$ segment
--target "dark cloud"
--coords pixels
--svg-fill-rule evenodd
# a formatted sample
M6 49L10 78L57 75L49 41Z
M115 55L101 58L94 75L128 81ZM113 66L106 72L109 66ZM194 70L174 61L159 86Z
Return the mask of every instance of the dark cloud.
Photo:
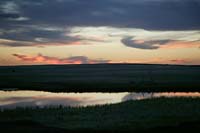
M51 45L70 45L85 44L89 44L89 41L96 42L103 42L104 40L97 39L93 38L85 38L81 36L70 36L65 32L69 32L68 31L58 27L41 26L33 25L27 26L29 25L25 25L23 26L16 27L14 26L9 26L3 29L0 29L0 39L6 40L10 40L8 41L4 41L0 40L0 45L13 47L30 46L43 47Z
M17 29L24 29L24 26L27 26L25 31L19 33L6 33L0 34L0 39L12 39L16 41L35 41L35 38L46 38L46 40L55 41L65 41L72 38L63 38L63 31L45 31L41 28L42 29L37 29L31 28L32 25L36 25L41 27L46 26L52 27L67 28L74 26L103 26L122 27L139 28L153 30L200 30L200 2L197 0L136 0L133 1L131 0L25 0L2 0L0 3L0 29L7 30L8 28Z
M61 25L76 26L110 26L129 27L149 29L177 30L180 29L193 29L200 28L200 17L198 13L200 10L200 3L195 0L175 0L177 1L172 0L166 1L160 0L154 1L156 0L145 1L147 0L140 0L143 2L132 2L132 0L119 1L113 0L79 0L75 0L71 1L65 0L61 2L53 0L54 1L43 1L40 6L34 5L30 6L31 4L24 8L26 15L33 19L32 21L36 23L41 23Z
M131 0L100 0L62 0L43 0L39 1L31 0L24 1L20 0L14 0L14 3L19 6L20 10L20 14L25 16L31 18L31 22L26 23L43 24L48 24L57 25L64 26L62 25L73 26L112 26L129 27L151 29L193 29L200 28L200 17L198 13L200 10L200 3L196 0L168 0L170 1L162 0L141 0L140 2L137 0L135 2ZM5 2L1 2L1 5L5 4ZM8 0L6 1L12 1Z
M15 1L5 0L4 2L4 0L0 2L0 20L3 21L25 21L30 19L28 17L24 17L23 15L23 11L22 13L21 10L19 6Z
M121 40L121 41L125 46L130 47L141 49L156 49L160 48L160 44L161 45L168 44L166 43L173 41L171 40L156 40L148 41L134 40L134 38L132 37L126 37Z
M33 26L31 27L26 27L13 29L13 26L11 26L6 29L0 30L0 45L14 47L34 46L38 47L42 47L54 45L56 46L63 45L72 45L85 44L89 44L89 41L96 42L102 42L105 40L101 40L93 38L85 38L81 36L73 36L65 35L65 31L59 29L47 29L51 27L44 27L40 29L39 28L41 27L37 27L37 28Z
M51 31L39 29L35 29L31 28L27 30L28 29L22 28L20 28L19 31L17 29L15 33L13 29L12 31L14 32L9 32L9 30L5 31L1 37L1 38L6 39L8 39L16 41L26 41L38 43L57 42L60 43L62 42L64 42L66 43L81 40L77 37L72 37L64 35L65 34L61 31Z
M41 54L35 55L37 56L33 56L18 54L14 54L12 55L19 59L23 61L32 62L40 63L55 64L89 64L104 63L108 63L109 61L110 60L96 59L89 59L88 57L82 56L73 56L66 58L59 58L55 57L45 56Z
M7 19L12 19L10 18L14 19L13 18L15 19L20 17L20 15L18 14L4 13L0 13L0 20Z

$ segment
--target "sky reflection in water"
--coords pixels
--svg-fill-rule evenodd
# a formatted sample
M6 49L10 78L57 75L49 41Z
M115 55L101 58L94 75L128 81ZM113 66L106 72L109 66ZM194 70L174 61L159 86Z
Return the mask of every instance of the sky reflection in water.
M183 92L179 92L173 93L174 92L166 93L131 93L127 92L119 93L56 93L37 91L0 91L0 108L12 108L19 107L38 106L42 107L47 106L57 106L61 105L66 106L74 106L72 107L80 106L99 105L106 104L117 103L129 100L138 100L150 98L163 97L200 97L200 93L198 92L191 92L187 93Z

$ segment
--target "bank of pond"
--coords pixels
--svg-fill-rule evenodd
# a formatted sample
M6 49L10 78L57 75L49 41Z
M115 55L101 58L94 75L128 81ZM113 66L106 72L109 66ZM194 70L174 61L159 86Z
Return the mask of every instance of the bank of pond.
M125 102L106 105L100 105L81 107L66 107L62 106L54 107L50 106L42 107L30 107L11 109L5 109L0 111L0 127L2 131L7 132L22 132L29 131L27 132L41 131L52 132L50 131L64 132L68 131L75 132L81 132L85 131L90 132L131 132L136 131L147 132L151 131L160 132L165 132L182 131L193 132L200 129L199 121L200 119L200 98L188 97L190 98L182 97L165 98L157 98L125 101Z

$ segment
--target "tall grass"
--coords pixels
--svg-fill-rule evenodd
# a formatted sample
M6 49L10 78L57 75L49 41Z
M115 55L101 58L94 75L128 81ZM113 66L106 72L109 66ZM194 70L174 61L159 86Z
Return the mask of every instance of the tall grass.
M147 92L180 91L199 91L200 85L200 66L188 66L166 65L153 65L131 64L96 64L92 65L57 65L35 66L22 66L4 67L0 67L0 88L17 88L23 90L38 90L58 92L109 92L140 91Z

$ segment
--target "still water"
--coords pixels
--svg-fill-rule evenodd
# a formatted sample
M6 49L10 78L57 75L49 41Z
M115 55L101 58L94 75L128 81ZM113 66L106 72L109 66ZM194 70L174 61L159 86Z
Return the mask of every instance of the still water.
M39 91L0 91L0 109L9 108L22 107L37 106L41 107L48 106L60 106L58 105L67 106L71 106L75 107L80 106L99 105L106 104L119 103L124 101L133 100L139 100L152 98L163 97L200 97L200 93L198 92L179 92L173 93L175 92L163 93L136 93L132 92L132 93L127 92L119 93L55 93Z

